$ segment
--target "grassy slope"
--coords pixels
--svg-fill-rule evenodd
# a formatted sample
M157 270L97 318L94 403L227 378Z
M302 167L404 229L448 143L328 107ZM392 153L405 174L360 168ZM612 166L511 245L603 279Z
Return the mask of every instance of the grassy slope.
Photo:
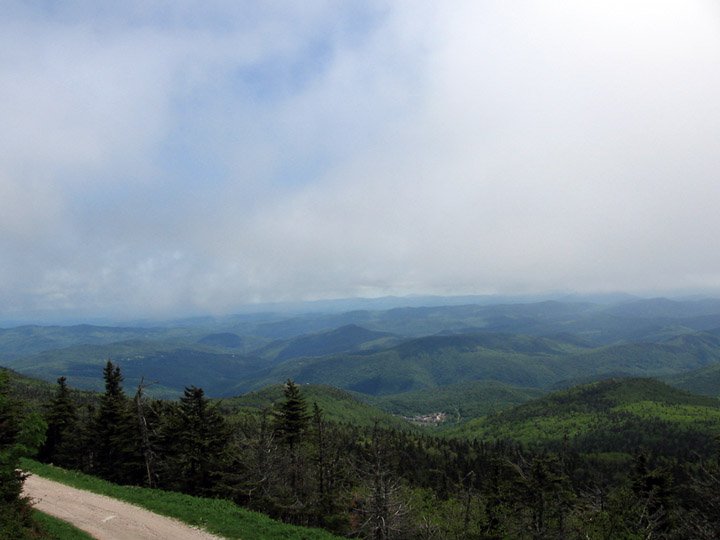
M41 535L38 540L46 539L53 540L93 540L92 536L68 523L39 511L33 510L33 520L38 528Z
M693 395L670 387L652 379L614 379L571 388L566 391L558 392L492 416L471 421L450 431L452 435L488 438L508 438L530 443L560 441L566 436L572 439L587 437L602 438L597 434L617 432L622 425L642 426L656 421L664 423L679 431L691 431L707 433L720 431L720 401L708 397Z
M25 459L21 463L23 469L43 477L78 488L105 495L140 506L157 513L178 519L191 525L201 527L211 532L228 538L280 540L327 540L339 538L327 532L317 529L292 526L275 521L262 514L243 509L229 501L217 499L206 499L172 492L129 486L119 486L81 473L69 471Z

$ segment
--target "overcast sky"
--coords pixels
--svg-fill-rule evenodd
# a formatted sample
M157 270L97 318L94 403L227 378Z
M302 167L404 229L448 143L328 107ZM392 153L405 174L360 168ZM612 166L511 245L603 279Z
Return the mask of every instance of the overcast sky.
M0 317L6 319L55 315L135 317L231 312L246 303L397 294L499 294L562 291L694 292L720 290L720 8L716 0L482 1L156 1L7 1L0 22Z

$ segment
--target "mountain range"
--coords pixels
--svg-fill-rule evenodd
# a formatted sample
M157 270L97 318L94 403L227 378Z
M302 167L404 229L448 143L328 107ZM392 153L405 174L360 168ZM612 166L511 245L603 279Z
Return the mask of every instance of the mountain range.
M542 393L604 378L627 376L657 377L686 390L716 396L720 394L720 300L710 299L676 300L623 298L621 302L547 301L528 303L440 305L297 314L260 313L182 321L156 326L24 326L0 329L0 365L50 382L62 374L77 388L102 389L101 368L109 358L121 367L128 387L143 381L153 383L150 391L160 397L178 396L186 385L202 386L209 396L222 397L235 396L292 379L300 383L329 385L365 396L399 400L398 396L432 390L434 396L466 391L469 385L482 382L520 392Z

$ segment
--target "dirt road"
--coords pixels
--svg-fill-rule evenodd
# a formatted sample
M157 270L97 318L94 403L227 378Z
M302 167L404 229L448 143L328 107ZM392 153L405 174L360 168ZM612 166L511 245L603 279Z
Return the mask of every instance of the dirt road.
M24 494L31 497L37 509L71 523L99 540L220 540L220 538L167 517L161 516L136 506L104 496L74 488L33 475L25 480Z

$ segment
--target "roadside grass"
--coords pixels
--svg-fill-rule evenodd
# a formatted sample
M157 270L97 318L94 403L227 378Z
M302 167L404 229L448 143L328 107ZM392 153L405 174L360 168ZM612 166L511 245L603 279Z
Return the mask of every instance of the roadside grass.
M33 510L32 517L38 532L42 535L40 538L51 540L93 540L92 536L68 523L59 519L37 510Z
M178 493L140 487L116 485L95 477L26 459L21 459L22 469L42 477L74 487L118 499L142 507L159 514L174 518L207 531L229 539L241 538L245 540L336 540L340 538L320 529L302 527L285 524L274 520L263 514L244 509L227 500L202 498Z

